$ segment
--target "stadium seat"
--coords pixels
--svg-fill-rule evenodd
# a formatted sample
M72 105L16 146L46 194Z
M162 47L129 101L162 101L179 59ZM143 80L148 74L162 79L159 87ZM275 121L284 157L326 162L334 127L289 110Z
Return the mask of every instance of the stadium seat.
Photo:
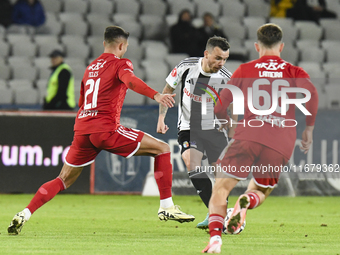
M321 24L325 31L325 36L323 37L327 40L340 40L340 21L337 19L325 19Z
M13 24L9 26L6 30L7 34L25 34L27 33L27 29L26 26L22 25Z
M59 42L58 39L58 37L54 35L35 35L33 39L34 39L34 41L38 46L39 47L43 45L44 44L49 44L53 43L55 44Z
M247 27L248 33L248 39L256 39L257 37L257 31L259 27L266 23L265 18L263 17L245 17L243 20L244 25Z
M245 4L240 2L241 1L227 0L222 0L218 1L220 2L222 9L222 16L227 17L232 17L240 19L244 17L246 10L246 6Z
M105 23L109 24L113 21L110 20L110 15L108 14L90 13L86 15L86 19L90 25L92 23L94 22L101 21L107 22Z
M339 48L335 45L330 45L326 48L327 62L340 62L340 53Z
M49 79L50 76L52 71L49 67L52 65L50 64L44 67L42 66L37 66L38 74L39 79Z
M91 37L87 37L87 41L91 48L91 57L96 58L102 54L104 50L103 43L103 36L89 36Z
M283 23L279 25L283 31L283 39L284 43L288 43L287 42L291 44L295 42L295 41L298 37L299 33L299 28L293 25L285 24L287 23Z
M113 13L113 9L114 3L113 1L105 0L88 0L89 2L89 13L97 13L102 15L106 14L108 15L112 13Z
M15 56L20 56L35 57L37 52L37 46L35 43L23 41L19 41L12 43L12 55Z
M7 41L12 44L18 42L31 42L32 40L31 36L26 34L7 34Z
M309 61L300 61L298 64L298 66L302 67L307 73L318 72L322 71L321 64L317 62Z
M302 49L306 49L310 47L315 48L319 48L320 46L320 44L318 40L314 40L307 39L303 40L297 40L296 43L297 48L301 50Z
M303 39L320 40L323 34L323 28L319 26L314 22L310 21L296 21L295 24L296 27L299 28L300 32L299 35L300 33L299 39Z
M219 2L215 2L214 0L194 0L195 4L196 2L197 10L197 15L195 15L199 18L202 18L204 14L204 13L208 12L212 14L215 17L219 17L221 12L221 6Z
M178 15L172 14L171 15L167 15L165 18L165 21L168 28L169 28L174 25L178 22Z
M227 60L225 66L229 71L233 73L243 62L241 61L231 60Z
M72 72L74 76L75 80L82 80L87 66L86 67L84 63L83 65L73 65L71 66Z
M301 61L313 61L319 63L323 63L325 59L325 54L324 49L321 48L317 46L318 47L314 47L310 46L309 47L305 47L301 49L300 50L300 57Z
M145 73L143 68L141 68L140 64L139 66L139 61L138 61L134 59L130 59L133 64L134 70L134 72L135 76L136 76L141 79L144 80L145 80Z
M44 101L45 96L46 96L48 80L46 77L46 79L44 78L45 79L40 79L35 82L36 89L38 90L39 98L39 104L41 104L42 105Z
M116 0L115 11L117 13L123 13L132 14L136 16L140 13L140 4L138 1L134 0Z
M243 26L240 22L236 20L233 21L229 18L225 18L223 17L219 19L219 23L222 27L224 32L228 37L228 38L241 39L241 40L245 39L247 34L247 30L245 26Z
M281 58L288 62L289 62L294 65L298 62L299 58L299 52L296 48L292 47L288 47L286 46L281 53Z
M0 40L0 57L6 57L10 55L11 51L11 45L8 43L2 40Z
M65 35L61 37L61 41L65 47L66 55L68 57L76 57L76 58L80 56L84 58L88 58L90 54L90 48L86 43L85 45L84 39L82 36L72 35Z
M53 50L57 49L63 52L65 51L64 46L60 43L50 42L52 43L46 43L38 44L38 56L43 57L49 56L49 55Z
M96 21L92 21L90 24L90 35L95 36L103 36L106 28L107 27L113 24L111 22L107 20L98 20Z
M23 64L29 66L30 66L34 63L32 63L32 58L26 56L20 57L22 56L11 56L10 58L9 56L7 60L9 65L14 66Z
M291 18L286 17L286 18L270 17L269 19L269 23L273 23L279 25L280 27L285 26L283 27L290 26L294 26L294 20Z
M136 20L136 16L133 14L125 14L115 13L112 17L112 18L114 22L120 24L118 23L127 22L135 22Z
M67 35L77 35L86 36L88 33L88 25L86 21L73 20L71 21L65 21L64 24L64 34Z
M85 68L86 61L85 60L82 56L77 56L79 57L68 57L64 58L64 62L71 66L71 67L74 66L83 66Z
M74 12L83 13L81 14L87 13L88 9L88 1L80 0L68 0L64 1L64 12Z
M323 69L326 73L339 72L340 68L340 62L325 62L327 63L323 63Z
M265 2L264 0L246 0L242 1L247 5L247 15L250 16L257 16L268 17L270 13L270 4Z
M38 76L38 72L37 68L31 65L21 64L17 64L15 65L11 65L12 71L12 75L13 79L26 79L30 81L34 81L37 77Z
M164 84L164 79L168 76L170 68L168 66L164 61L158 60L143 60L141 63L141 64L145 71L145 79L150 82L151 81L162 81Z
M339 98L340 92L340 87L338 83L338 82L335 84L329 84L325 86L325 89L327 101L327 108L330 109L340 109L340 96Z
M62 1L58 0L52 0L54 1L48 0L40 0L40 2L41 2L43 6L45 11L48 12L52 12L59 13L61 10L62 5Z
M339 88L340 87L339 82L340 78L340 74L337 72L329 72L328 75L328 83L331 84L338 84ZM340 94L337 95L340 96Z
M59 18L61 22L74 21L84 21L84 17L82 13L72 12L64 12L59 14Z
M127 51L124 55L125 58L131 59L135 59L138 61L140 61L143 57L144 55L143 50L139 43L138 38L134 37L135 36L130 36L128 40L129 44Z
M162 16L154 15L144 14L139 16L140 23L142 24L143 30L143 39L152 40L163 40L166 35L166 26Z
M14 100L15 104L22 105L20 104L27 105L32 105L39 104L39 91L36 89L32 88L22 88L14 89Z
M203 19L201 18L194 18L192 21L192 25L197 28L199 28L203 26L204 24Z
M338 18L340 17L340 2L336 0L326 0L327 8L328 10L332 10L331 11L336 13Z
M4 62L4 61L0 61L0 79L5 80L7 80L11 78L11 74L12 72L11 67ZM1 60L1 57L0 59Z
M148 40L143 40L141 46L143 47L145 54L145 58L148 59L164 59L168 54L168 48L164 43L160 41Z
M244 43L245 47L248 51L248 58L249 62L250 60L254 60L259 58L259 54L256 50L254 45L255 41L254 39L248 39L250 40L245 40ZM232 48L229 50L232 51Z
M326 72L325 72L321 70L317 71L318 70L305 69L310 76L310 78L312 82L319 92L323 91L323 89L325 85L327 82L327 76Z
M75 80L74 84L74 88L75 100L77 106L79 101L80 96L81 84L81 80Z
M46 19L45 24L37 28L36 29L36 34L48 34L59 35L62 31L63 26L61 22L57 19L56 14L51 12L47 12L46 15Z
M190 1L191 0L171 0L170 2L169 0L169 5L170 13L177 16L177 19L179 14L182 10L187 9L190 11L193 16L195 16L196 12L196 5L195 3Z
M7 84L5 80L0 79L0 104L12 104L13 102L13 90L7 86Z
M321 41L321 44L322 48L326 49L330 47L335 47L336 49L336 47L340 48L340 41L338 40L325 40Z
M139 94L131 90L128 90L125 97L124 104L125 105L144 105L145 100L145 96Z
M165 2L158 0L143 0L145 1L141 1L141 9L143 14L147 14L163 16L166 14L167 9L167 5Z
M165 61L168 65L171 70L176 66L183 60L189 57L189 54L173 53L171 54L166 55L164 59Z

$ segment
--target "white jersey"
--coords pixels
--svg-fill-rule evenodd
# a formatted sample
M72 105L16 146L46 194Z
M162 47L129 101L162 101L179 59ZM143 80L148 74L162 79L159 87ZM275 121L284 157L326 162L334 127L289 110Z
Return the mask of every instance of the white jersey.
M210 130L215 128L213 124L215 119L214 110L214 101L217 97L216 92L220 92L215 90L214 86L209 84L209 80L214 78L221 79L225 79L229 80L232 74L224 66L216 73L207 73L202 70L202 58L193 57L191 58L187 58L180 62L171 72L166 79L166 81L173 89L180 88L180 100L178 110L178 127L179 131L186 130L190 130L190 126L198 130ZM206 103L207 104L202 105L202 97ZM203 111L201 107L206 107ZM215 91L211 90L212 87ZM214 99L210 96L214 96Z

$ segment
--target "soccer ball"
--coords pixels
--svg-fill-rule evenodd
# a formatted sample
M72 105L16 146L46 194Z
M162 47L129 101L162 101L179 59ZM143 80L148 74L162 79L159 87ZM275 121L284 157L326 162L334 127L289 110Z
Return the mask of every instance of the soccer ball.
M227 210L227 214L226 216L224 225L226 226L227 225L227 221L228 221L234 209L235 208L228 208ZM246 219L243 224L239 230L233 233L234 234L240 234L244 229L246 225ZM225 233L223 234L231 234L229 233L228 233L226 227L223 232Z

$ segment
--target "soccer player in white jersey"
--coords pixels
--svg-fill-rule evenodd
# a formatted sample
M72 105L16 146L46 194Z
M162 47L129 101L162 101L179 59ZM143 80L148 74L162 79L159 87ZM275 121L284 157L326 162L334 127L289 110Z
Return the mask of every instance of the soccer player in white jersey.
M164 94L172 94L177 87L179 87L180 92L180 97L178 111L178 140L182 156L188 170L190 179L207 208L212 192L212 183L206 172L200 169L202 159L205 153L210 165L214 166L220 154L227 144L227 138L223 132L219 132L218 127L214 125L215 116L214 113L214 102L218 92L212 84L214 79L230 79L231 73L224 66L229 56L229 50L230 46L228 42L225 38L214 36L208 40L204 53L204 57L193 57L185 59L178 64L166 78L166 85L163 91ZM160 105L159 110L159 116L157 128L157 133L167 133L168 127L165 123L165 119L167 111L167 107ZM208 214L206 218L203 222L198 223L197 228L207 229L208 225ZM202 98L206 108L205 112L202 112ZM229 129L228 136L232 136L233 130Z

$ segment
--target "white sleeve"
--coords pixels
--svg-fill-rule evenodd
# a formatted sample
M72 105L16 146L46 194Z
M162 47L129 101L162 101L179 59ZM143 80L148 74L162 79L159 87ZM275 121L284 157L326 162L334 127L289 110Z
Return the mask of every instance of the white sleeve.
M167 84L169 84L172 88L176 89L176 87L181 86L180 83L182 82L181 79L183 72L183 67L178 68L177 66L176 66L167 77L166 80Z

